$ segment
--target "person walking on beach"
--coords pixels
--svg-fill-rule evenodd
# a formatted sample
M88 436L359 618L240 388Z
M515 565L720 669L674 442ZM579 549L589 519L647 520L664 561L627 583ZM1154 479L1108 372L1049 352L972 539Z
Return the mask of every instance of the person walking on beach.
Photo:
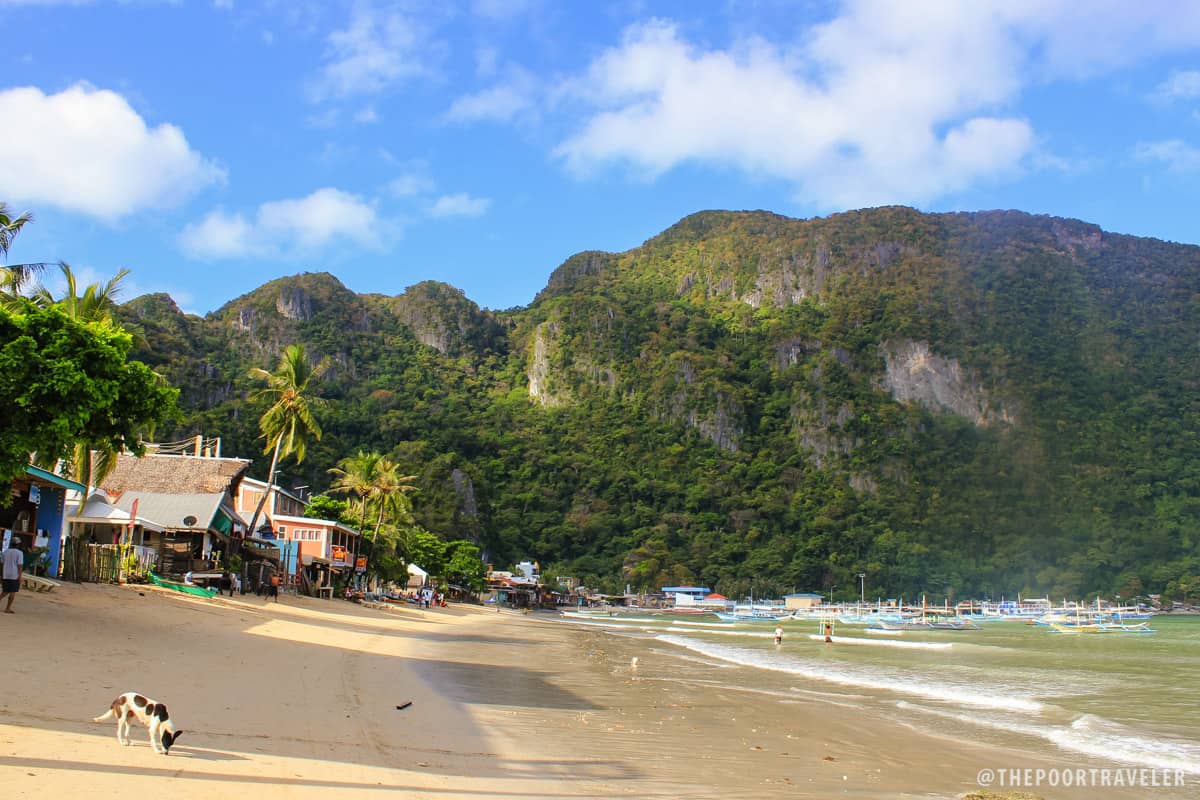
M774 633L775 643L777 646L782 644L783 634L783 630L781 626L777 624Z
M21 542L20 536L12 536L8 547L0 557L2 561L2 593L0 593L0 601L7 597L7 604L3 613L13 613L12 606L16 595L20 589L23 567L24 553L17 547Z
M270 585L268 599L273 598L278 604L279 598L279 592L280 578L278 573L272 573L270 579Z

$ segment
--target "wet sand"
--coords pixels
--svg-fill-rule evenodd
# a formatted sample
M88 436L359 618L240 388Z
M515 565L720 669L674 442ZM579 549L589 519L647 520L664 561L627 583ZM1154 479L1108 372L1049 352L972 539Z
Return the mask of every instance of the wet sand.
M533 616L474 608L374 610L343 602L284 596L278 605L251 596L205 600L151 588L69 584L49 594L20 593L13 614L0 619L5 654L0 709L0 772L7 797L129 797L156 793L176 797L331 797L400 790L415 798L761 798L765 797L952 798L978 788L974 776L985 765L1065 766L1051 758L915 733L866 708L731 689L722 670L649 645ZM133 690L166 703L184 734L169 756L153 754L143 728L135 728L131 747L117 745L113 722L93 723L117 693ZM1135 797L1136 793L1042 790L1046 798Z

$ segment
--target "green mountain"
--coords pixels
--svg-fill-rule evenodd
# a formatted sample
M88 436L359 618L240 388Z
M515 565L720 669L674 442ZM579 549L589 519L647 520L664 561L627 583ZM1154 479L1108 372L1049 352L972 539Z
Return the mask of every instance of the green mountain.
M929 215L897 206L800 221L764 212L701 212L625 253L583 252L565 261L528 308L484 311L451 286L425 281L397 297L353 294L328 273L275 280L202 319L182 314L164 295L138 298L123 309L146 335L142 358L180 387L186 413L175 434L222 435L225 452L249 456L260 451L247 370L273 365L282 347L297 340L336 364L322 391L332 402L321 421L327 435L288 479L320 489L337 459L362 447L388 452L421 481L415 511L425 527L448 538L469 537L483 544L497 565L532 557L551 575L574 575L595 586L648 588L695 581L729 593L816 590L856 597L862 571L869 594L992 595L1049 592L1051 596L1181 594L1200 584L1200 359L1200 248L1107 233L1082 222L1010 212Z

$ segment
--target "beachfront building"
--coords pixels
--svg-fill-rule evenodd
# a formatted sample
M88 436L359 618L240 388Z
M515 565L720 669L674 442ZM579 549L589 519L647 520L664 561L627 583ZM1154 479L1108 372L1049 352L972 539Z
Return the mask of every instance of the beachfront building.
M70 492L67 508L67 529L63 538L63 556L59 576L69 580L110 582L118 580L122 572L140 575L157 568L158 549L146 545L147 535L152 534L161 536L165 528L132 508L123 509L112 503L101 489L92 489L85 500L80 492ZM124 567L121 563L122 557L132 560Z
M251 521L261 501L262 507L257 525L258 529L253 535L269 540L275 533L275 518L280 515L294 517L303 516L308 504L297 495L284 489L277 484L271 484L246 476L238 486L234 499L234 507L247 521ZM263 503L263 494L268 495Z
M330 594L333 579L352 577L355 569L354 557L359 548L360 532L340 522L285 514L276 514L273 518L274 534L278 544L289 560L284 566L285 573L295 577L295 583L301 589L315 595ZM360 557L360 564L365 568L365 560Z
M784 596L785 606L786 610L804 610L814 608L820 606L824 603L824 595L813 593L793 593Z
M517 565L522 574L517 575L509 571L497 571L489 569L486 577L487 583L484 599L485 603L505 604L518 608L537 608L551 600L551 594L546 587L542 585L535 569L535 563L527 561Z
M119 454L115 468L100 482L108 503L126 514L152 523L143 526L140 544L157 552L158 573L176 578L190 572L212 572L218 569L227 553L246 536L246 523L234 508L234 500L238 486L250 464L248 460L213 456L206 450L202 454L153 452L139 458L129 454Z
M414 564L407 564L407 571L408 576L405 589L411 590L418 590L424 588L429 578L427 571Z
M680 607L695 605L709 595L710 591L709 587L679 586L670 586L661 588L661 593L668 598L673 598L675 606Z
M26 467L23 475L11 482L8 505L0 504L0 526L5 532L3 545L7 547L10 536L15 535L21 539L20 549L28 555L41 550L42 563L39 570L50 576L57 577L59 573L66 496L68 492L81 492L85 489L81 484L64 478L46 470L31 465Z
M314 596L330 596L334 579L350 578L355 571L354 556L360 551L360 531L336 521L304 517L307 504L302 498L278 485L247 477L242 480L235 496L235 507L245 519L251 520L262 503L256 534L258 538L274 542L280 551L281 567L285 584Z

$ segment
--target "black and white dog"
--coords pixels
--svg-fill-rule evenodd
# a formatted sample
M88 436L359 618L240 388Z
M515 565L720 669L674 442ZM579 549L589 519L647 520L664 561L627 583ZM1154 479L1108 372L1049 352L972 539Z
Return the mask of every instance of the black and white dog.
M117 736L119 743L126 746L130 745L129 734L132 723L135 719L148 727L150 740L155 752L167 755L171 747L179 738L183 731L176 731L165 704L149 699L142 695L132 692L126 692L115 699L106 713L93 719L97 723L116 717L117 725Z

